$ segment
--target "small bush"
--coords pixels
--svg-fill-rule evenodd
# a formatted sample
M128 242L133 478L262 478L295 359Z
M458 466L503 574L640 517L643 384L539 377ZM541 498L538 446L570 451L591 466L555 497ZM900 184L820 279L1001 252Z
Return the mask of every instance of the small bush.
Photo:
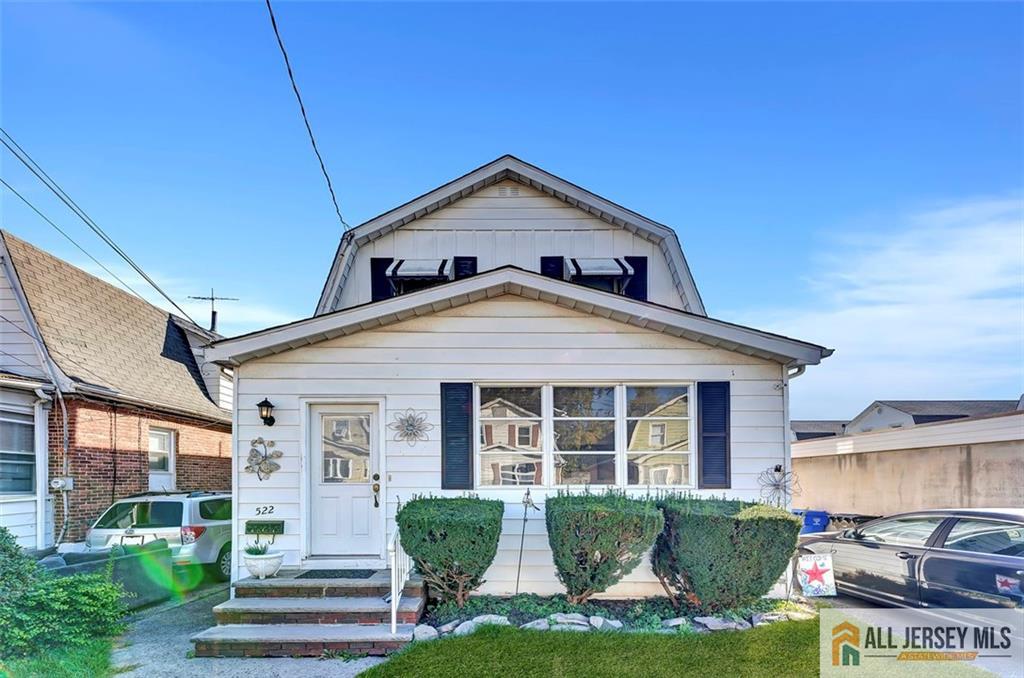
M618 493L573 495L560 493L557 497L547 499L545 508L548 538L559 579L566 588L569 603L583 603L594 594L605 591L636 567L663 528L664 518L653 501L630 498Z
M503 501L474 498L429 498L415 498L400 509L396 518L399 526L402 546L414 561L429 588L443 601L454 601L460 608L464 606L469 594L483 583L482 577L496 555L504 508Z
M10 531L5 528L0 527L0 605L12 598L19 596L40 578L41 574L38 564L20 548Z
M708 612L716 612L749 604L767 592L783 572L796 547L801 521L785 510L765 505L718 499L701 499L690 496L670 496L659 500L658 505L665 514L665 527L657 539L652 557L652 568L677 608L683 605Z

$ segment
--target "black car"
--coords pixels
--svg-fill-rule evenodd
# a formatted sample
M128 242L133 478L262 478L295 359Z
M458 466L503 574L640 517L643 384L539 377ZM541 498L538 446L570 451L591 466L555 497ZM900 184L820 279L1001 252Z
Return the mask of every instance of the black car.
M1024 579L1024 509L951 509L922 511L880 518L841 532L828 534L801 542L800 554L831 554L835 578L839 592L886 605L910 607L963 608L995 607L1024 608L1021 584Z

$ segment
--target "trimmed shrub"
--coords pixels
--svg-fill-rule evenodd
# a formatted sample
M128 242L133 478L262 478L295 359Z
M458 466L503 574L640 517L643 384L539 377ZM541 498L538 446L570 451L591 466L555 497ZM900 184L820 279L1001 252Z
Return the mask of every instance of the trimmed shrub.
M396 517L400 530L402 546L414 561L426 584L441 601L453 601L461 608L471 592L483 583L482 576L493 561L496 554L504 510L503 501L474 498L428 498L415 498L401 508Z
M652 557L652 567L677 609L682 605L707 612L716 612L749 604L768 592L785 569L796 548L800 525L799 519L782 509L764 505L717 499L702 499L690 496L670 496L657 501L665 516L665 527L656 542Z
M602 495L583 494L579 495L561 494L547 499L545 507L548 538L559 579L567 590L569 603L583 603L594 594L606 590L635 568L663 528L664 518L654 501L630 498L622 494L610 492Z
M5 528L0 527L0 604L21 594L40 578L40 570L36 562L21 549L10 531Z

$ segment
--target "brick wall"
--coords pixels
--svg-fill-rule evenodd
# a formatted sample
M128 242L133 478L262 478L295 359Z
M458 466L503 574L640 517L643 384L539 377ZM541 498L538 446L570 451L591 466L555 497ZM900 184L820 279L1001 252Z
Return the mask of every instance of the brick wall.
M69 493L69 526L65 541L82 540L87 527L116 499L148 490L148 448L150 427L174 430L176 443L176 488L182 490L231 490L231 425L174 416L124 405L115 405L73 397L66 400L70 438L70 475L74 478L75 489ZM51 410L49 423L50 477L63 474L61 411L56 404ZM63 509L60 493L54 493L54 510L56 530L59 535L63 521Z

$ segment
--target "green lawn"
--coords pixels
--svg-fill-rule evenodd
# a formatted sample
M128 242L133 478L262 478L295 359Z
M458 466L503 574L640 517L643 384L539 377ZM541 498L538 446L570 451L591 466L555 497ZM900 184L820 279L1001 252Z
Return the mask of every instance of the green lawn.
M111 641L105 639L93 641L79 648L48 651L44 656L19 659L0 660L0 677L7 678L104 678L113 674L110 664Z
M390 676L479 676L506 675L519 677L542 676L617 676L640 675L647 677L692 675L763 676L774 678L818 675L818 620L779 623L743 632L720 632L707 635L676 635L620 633L594 633L523 631L515 628L490 626L468 636L416 644L387 662L361 675L371 678Z

